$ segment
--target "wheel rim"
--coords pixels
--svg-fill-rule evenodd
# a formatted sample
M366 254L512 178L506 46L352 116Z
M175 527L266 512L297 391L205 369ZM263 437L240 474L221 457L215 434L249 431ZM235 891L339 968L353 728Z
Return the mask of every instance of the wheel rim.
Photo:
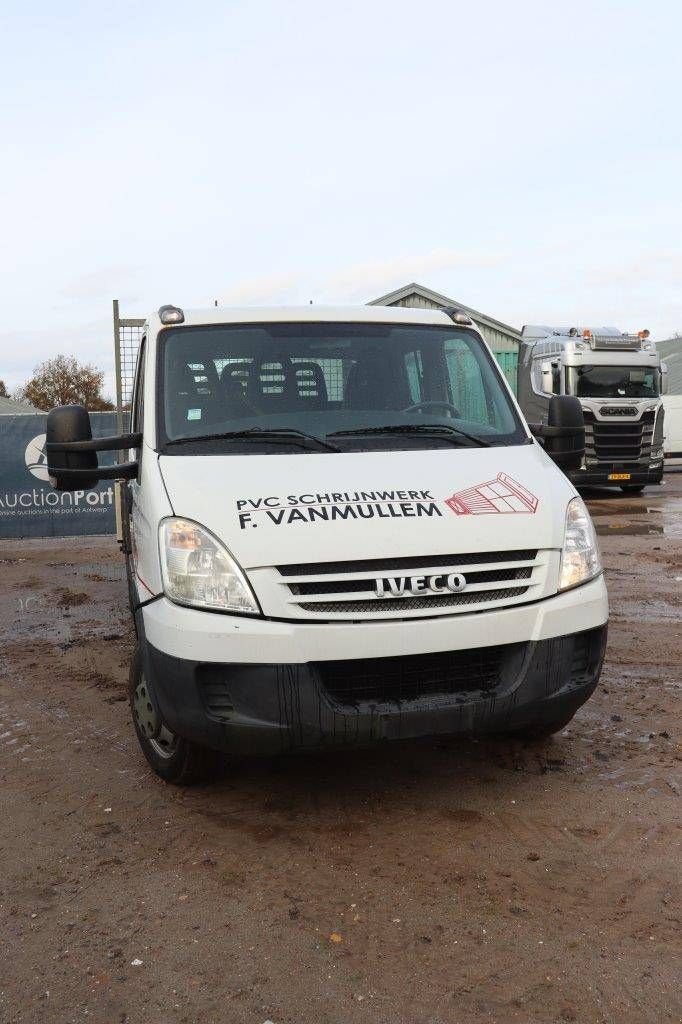
M139 729L156 754L162 758L170 758L174 754L179 739L158 716L152 703L145 678L143 674L135 690L133 705L133 712Z

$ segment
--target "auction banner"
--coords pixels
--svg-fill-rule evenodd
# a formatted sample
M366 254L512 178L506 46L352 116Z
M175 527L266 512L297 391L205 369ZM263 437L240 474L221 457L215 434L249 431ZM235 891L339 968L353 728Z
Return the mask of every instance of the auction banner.
M47 415L1 415L0 420L0 538L57 537L115 533L114 481L103 481L92 489L60 493L49 485L45 447ZM90 413L93 438L116 434L116 412ZM115 460L115 452L97 453L101 465L111 465Z

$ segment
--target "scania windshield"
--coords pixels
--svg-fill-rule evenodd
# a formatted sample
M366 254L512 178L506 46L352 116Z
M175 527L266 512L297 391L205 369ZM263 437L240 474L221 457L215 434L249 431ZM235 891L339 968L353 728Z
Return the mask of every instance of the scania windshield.
M191 326L166 329L161 337L159 425L162 442L174 454L206 452L318 452L510 445L527 442L527 435L493 364L492 356L474 333L446 326L362 323L279 323Z
M658 398L660 393L660 374L658 369L654 367L599 365L585 365L567 368L568 380L568 393L580 397L611 398Z

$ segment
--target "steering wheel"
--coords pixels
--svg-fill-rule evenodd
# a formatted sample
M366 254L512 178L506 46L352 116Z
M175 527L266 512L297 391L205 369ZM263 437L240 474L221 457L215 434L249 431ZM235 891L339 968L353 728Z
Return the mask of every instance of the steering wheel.
M450 411L453 417L457 418L461 418L459 410L453 405L446 401L422 401L409 406L400 411L407 412L415 412L421 410L431 411L432 410L441 409Z

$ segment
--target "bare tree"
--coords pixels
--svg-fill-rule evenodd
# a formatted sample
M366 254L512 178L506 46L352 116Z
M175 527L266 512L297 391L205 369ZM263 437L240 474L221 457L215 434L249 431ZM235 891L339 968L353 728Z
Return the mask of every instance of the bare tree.
M8 398L9 396L4 380L0 380L0 398Z

